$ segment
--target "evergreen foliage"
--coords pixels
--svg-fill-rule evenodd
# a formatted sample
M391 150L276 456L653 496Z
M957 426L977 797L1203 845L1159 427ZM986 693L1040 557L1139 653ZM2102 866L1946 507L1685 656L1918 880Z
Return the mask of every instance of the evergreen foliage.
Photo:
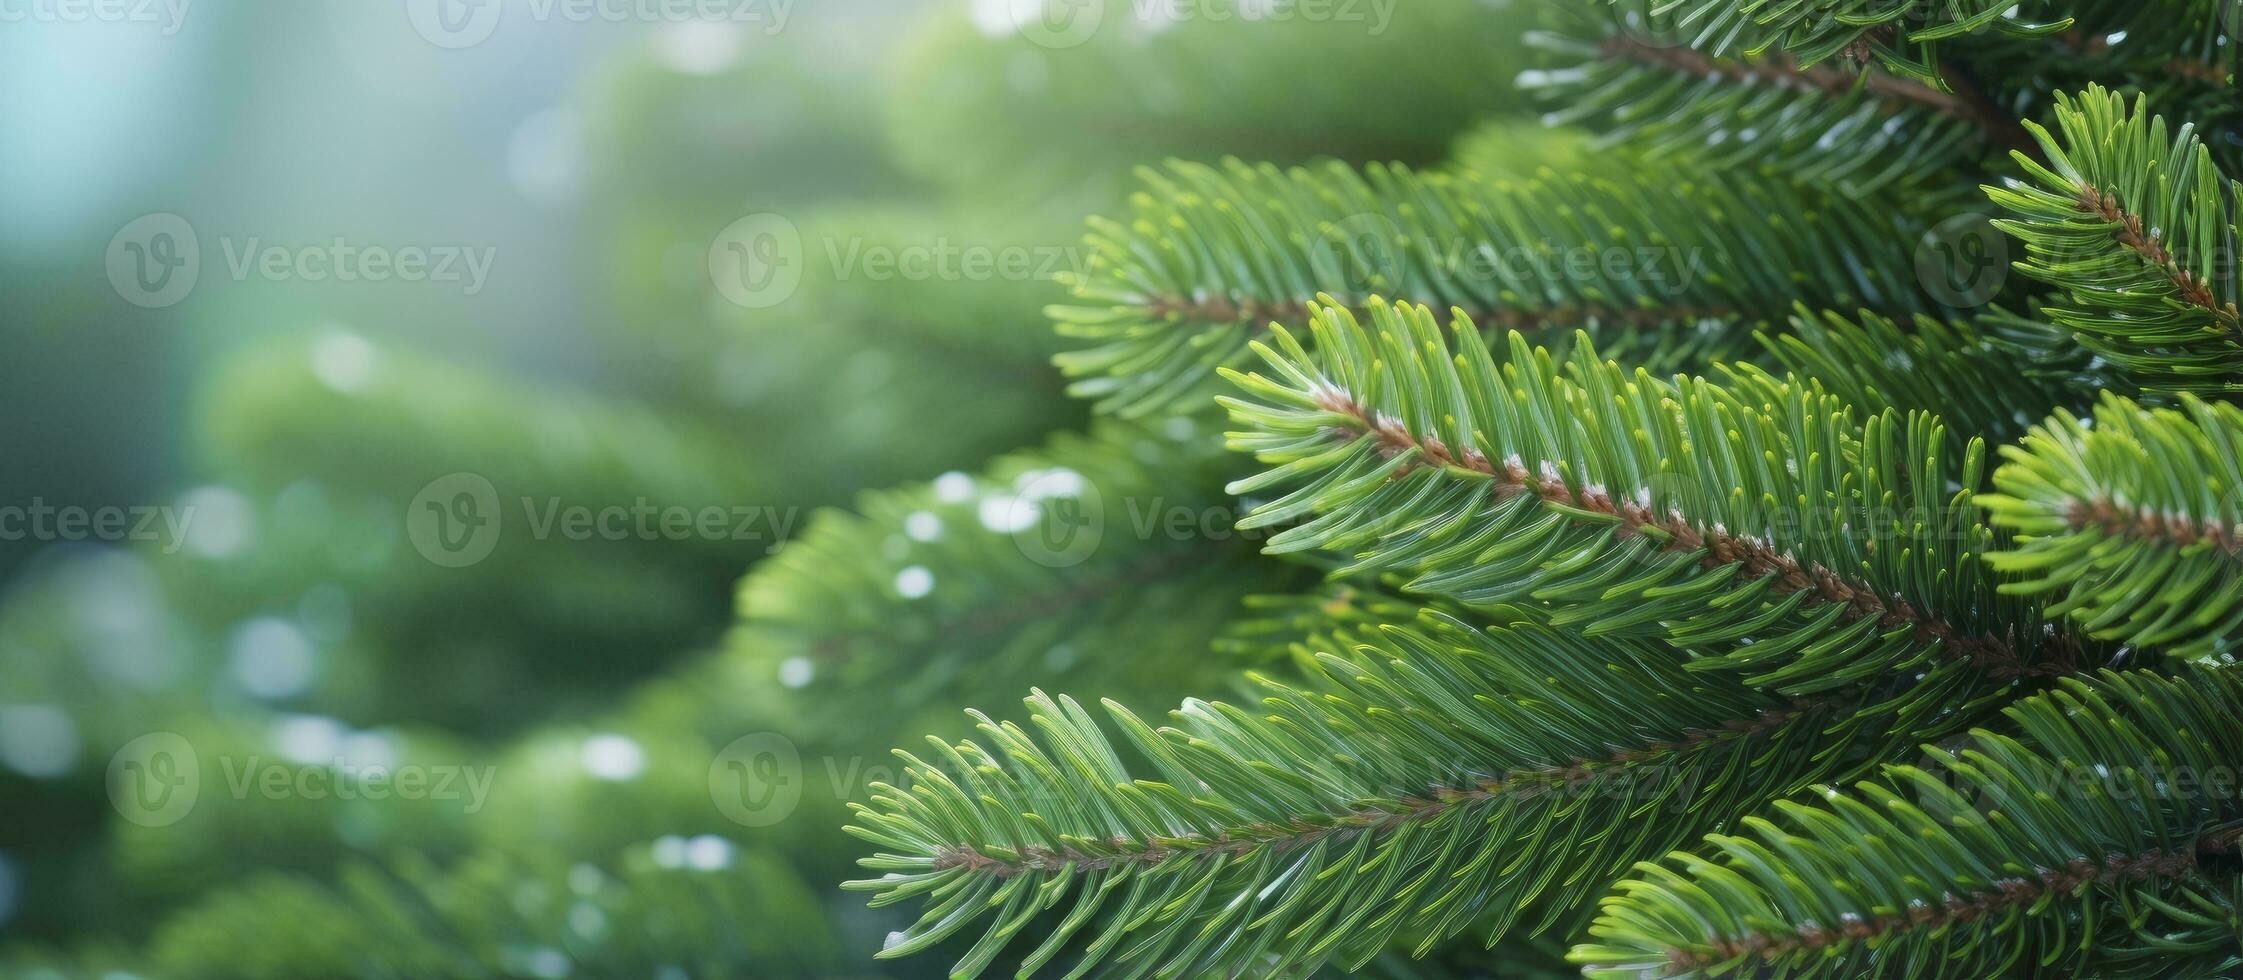
M1999 976L2022 970L2048 975L2106 975L2104 940L2118 939L2118 961L2147 965L2125 951L2125 940L2142 932L2174 952L2194 947L2195 959L2177 954L2159 966L2204 975L2233 968L2233 925L2188 911L2216 907L2234 873L2237 808L2232 785L2243 689L2229 670L2188 669L2171 678L2107 673L2067 680L2056 690L2020 701L2004 711L2011 732L1978 730L1960 747L1927 747L1929 766L1894 765L1848 792L1825 786L1803 801L1778 804L1770 817L1747 817L1738 833L1707 836L1708 855L1680 854L1623 882L1591 931L1596 940L1573 951L1591 976L1717 976L1774 969L1788 976L1931 975ZM2225 789L2196 783L2207 778L2227 780Z
M1819 694L1869 681L1886 685L1902 724L1921 726L1963 710L1976 684L2061 670L2078 652L2039 633L2030 608L1999 595L1984 558L1992 540L1962 489L1979 485L1982 447L1974 441L1953 461L1936 417L1887 411L1865 417L1811 382L1774 381L1734 391L1685 375L1668 382L1600 360L1584 340L1564 368L1513 332L1500 363L1474 325L1459 318L1446 336L1425 307L1376 306L1368 328L1343 309L1320 309L1311 321L1313 355L1281 327L1262 354L1271 374L1236 376L1247 397L1225 400L1243 431L1231 443L1271 466L1264 474L1232 484L1241 493L1287 488L1248 522L1300 521L1270 541L1271 551L1338 550L1354 560L1337 574L1399 573L1409 589L1474 605L1534 601L1591 637L1637 633L1662 637L1709 669L1740 670L1748 682L1793 695Z
M2240 417L2231 404L2236 186L2220 173L2229 145L2153 115L2160 97L2224 121L2234 39L2199 44L2209 5L2176 4L2157 21L2116 6L1705 4L1566 11L1537 43L1582 63L1523 75L1594 138L1498 123L1470 134L1451 169L1184 163L1144 171L1125 220L1092 220L1095 263L1052 317L1086 345L1057 359L1079 394L1124 417L1191 409L1224 381L1230 445L1262 468L1231 483L1270 552L1321 572L1317 590L1253 599L1221 647L1260 665L1258 703L1187 700L1163 728L1110 701L1103 722L1071 698L1036 692L1024 724L979 717L980 737L907 753L910 777L857 808L874 905L920 908L881 955L952 950L952 975L1287 976L1445 950L1460 933L1499 951L1539 933L1580 937L1571 958L1595 976L2219 975L2237 965L2233 789L2235 682L2226 665L2243 606L2231 572ZM2023 274L1966 309L1934 284L1946 220L1992 204ZM1509 248L1609 255L1641 243L1702 254L1706 274L1672 282L1595 267L1508 279L1466 266ZM1693 775L1689 788L1644 789L1651 772ZM1641 856L1670 835L1687 842L1664 861ZM2032 70L2052 47L2082 55Z
M1001 457L980 474L947 473L928 484L866 494L853 512L817 514L807 532L742 580L734 647L781 683L796 687L850 725L957 700L990 672L1092 685L1122 698L1156 677L1161 691L1181 677L1219 683L1224 671L1200 653L1248 595L1286 588L1292 569L1257 555L1258 540L1232 530L1222 474L1230 462L1191 419L1178 417L1156 430L1116 424L1088 436L1061 434L1042 449Z
M904 955L987 919L984 937L953 967L953 975L978 975L1011 940L1027 947L1020 970L1035 972L1083 935L1077 975L1104 961L1128 975L1189 975L1235 963L1261 963L1278 976L1331 960L1358 967L1407 928L1418 953L1466 927L1498 937L1533 903L1533 919L1559 918L1632 858L1691 835L1694 823L1842 767L1846 738L1827 733L1831 710L1752 691L1719 676L1696 674L1653 651L1528 625L1482 630L1432 614L1421 624L1387 624L1323 641L1315 675L1299 687L1263 680L1260 705L1189 702L1159 731L1110 701L1112 724L1150 764L1138 779L1090 715L1070 699L1031 697L1029 727L982 721L988 744L935 742L933 761L910 755L910 789L883 786L853 829L884 850L865 864L884 876L851 885L879 892L876 905L920 897L930 907L914 928L893 938L884 955ZM1037 911L1067 907L1057 928L1031 929ZM1609 659L1616 650L1647 669L1623 669ZM1578 842L1578 849L1542 846L1551 839Z
M2046 615L2070 618L2091 635L2188 657L2230 658L2237 626L2243 622L2243 579L2237 575L2238 531L2243 522L2243 412L2229 404L2209 404L2184 394L2181 409L2151 409L2108 394L2089 420L2061 411L2003 452L2008 461L1994 475L1999 494L1980 498L1993 521L2017 534L2017 547L1992 558L1996 567L2017 574L2004 591L2054 594Z
M1951 426L1950 442L1976 435L1999 440L2014 439L2041 416L2041 409L2070 403L2076 398L2071 385L2051 371L2021 372L2015 369L2016 350L2003 342L2020 318L1997 310L1970 320L1941 320L1923 313L1904 321L1864 311L1849 317L1830 310L1818 313L1801 306L1788 321L1788 329L1756 333L1769 361L1792 376L1812 378L1848 403L1862 408L1935 413ZM1749 366L1723 365L1725 372L1751 371Z
M1130 221L1093 221L1091 273L1077 284L1077 304L1052 308L1063 332L1092 342L1057 361L1077 382L1070 390L1122 415L1144 415L1197 391L1216 369L1236 363L1259 329L1274 321L1300 323L1319 294L1359 307L1375 295L1462 310L1491 328L1586 327L1609 333L1609 345L1655 353L1665 362L1694 365L1747 344L1750 324L1783 316L1798 301L1903 314L1932 309L1906 257L1882 245L1921 234L1925 227L1898 195L1865 208L1768 172L1668 171L1598 167L1564 174L1538 165L1532 177L1514 180L1486 176L1493 153L1484 152L1476 170L1423 174L1401 166L1280 168L1229 162L1220 167L1180 163L1140 173L1148 189L1132 197ZM1517 143L1509 153L1529 159L1538 143Z
M253 532L172 552L60 553L0 601L0 740L61 711L78 761L41 772L0 741L10 818L86 855L25 863L39 929L80 918L106 927L62 946L8 944L0 971L35 976L1394 977L2232 976L2243 969L2243 682L2232 663L2243 614L2243 344L2236 22L2217 1L1413 3L1370 38L1311 20L1159 20L1109 0L1110 27L1067 47L1022 34L1017 3L939 10L907 50L769 53L690 79L643 52L604 75L587 115L610 155L592 161L627 392L533 384L365 344L246 352L198 398L198 465ZM109 822L101 761L141 731L178 731L215 758L285 755L305 727L394 761L496 766L504 775L481 814L403 802L207 799L176 827ZM435 577L397 524L417 490L463 470L515 498L805 509L774 541L508 539L484 562ZM768 209L806 233L801 296L767 311L727 305L697 266L722 221ZM1062 276L885 277L833 261L848 250L904 251L942 241L1059 253ZM717 776L743 736L798 752L786 819L754 827L727 811ZM257 691L239 655L244 627L299 627L323 668L297 691ZM1956 295L1952 222L1987 214L1990 290ZM799 82L818 111L731 103Z
M2239 314L2235 248L2243 222L2237 203L2243 185L2224 176L2189 123L2172 130L2138 98L2130 109L2124 96L2093 85L2076 98L2058 94L2055 133L2028 122L2049 163L2018 154L2029 180L1989 190L1990 197L2015 215L2001 224L2026 248L2019 270L2060 290L2060 298L2041 311L2048 320L2070 331L2080 345L2108 361L2118 383L2150 393L2233 394L2243 353L2243 314Z

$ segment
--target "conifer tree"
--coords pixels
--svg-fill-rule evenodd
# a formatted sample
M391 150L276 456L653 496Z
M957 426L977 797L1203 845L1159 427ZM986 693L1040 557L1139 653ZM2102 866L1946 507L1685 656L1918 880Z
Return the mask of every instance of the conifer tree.
M1256 467L1231 483L1270 555L1307 564L1327 582L1260 635L1287 649L1235 697L1186 700L1166 716L1034 690L1021 722L976 714L978 734L899 750L908 773L855 810L872 904L918 910L882 956L948 955L951 975L1290 976L1466 947L1524 951L1554 936L1589 976L2225 975L2242 966L2235 651L2243 621L2237 408L2237 37L2217 6L1617 4L1558 10L1534 42L1553 60L1521 76L1571 132L1494 127L1465 142L1453 167L1174 163L1144 170L1125 216L1091 222L1097 261L1051 314L1082 346L1057 360L1102 413L1135 418L1226 413L1226 443ZM1667 253L1690 261L1673 277L1611 260Z
M132 553L58 563L0 605L0 650L55 649L57 659L0 658L10 696L63 709L95 759L152 726L246 757L306 724L504 773L480 816L359 801L280 807L213 798L174 828L79 823L104 793L99 765L42 777L20 812L99 857L32 877L100 882L100 929L78 944L0 947L0 974L38 976L1375 976L2229 976L2243 970L2243 678L2243 399L2243 129L2231 1L1903 4L1421 0L1373 39L1319 23L1133 22L1057 51L996 22L1022 4L944 10L892 65L847 48L827 67L798 49L706 78L627 59L591 95L612 302L637 391L613 398L378 351L380 369L339 386L293 345L246 355L200 399L201 464L258 531L228 555ZM569 501L745 499L812 510L782 545L510 542L465 576L431 579L391 533L335 546L332 532L459 468ZM910 246L943 235L1077 251L1060 283L872 282L813 271L798 303L748 317L668 261L739 208L787 210L815 238ZM226 658L241 621L303 606L308 581L343 590L361 622L333 659L381 666L282 698L244 693ZM744 731L777 736L811 763L788 820L746 827L712 805L710 767ZM841 125L724 107L804 78ZM119 626L73 604L85 585L141 614ZM444 700L417 697L410 680L471 662L514 670L446 675ZM624 770L587 764L592 746L628 746ZM916 197L866 201L866 189L906 181ZM851 166L806 174L794 152Z

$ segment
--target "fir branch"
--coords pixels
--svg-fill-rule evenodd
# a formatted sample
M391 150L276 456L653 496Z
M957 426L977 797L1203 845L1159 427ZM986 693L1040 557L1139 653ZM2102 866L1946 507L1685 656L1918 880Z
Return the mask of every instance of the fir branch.
M1089 271L1074 283L1078 303L1049 308L1061 331L1093 343L1056 359L1079 395L1096 398L1103 410L1131 416L1161 411L1199 394L1213 371L1242 362L1248 345L1270 321L1298 324L1318 294L1360 309L1375 295L1409 297L1435 307L1465 309L1490 328L1587 327L1605 345L1660 353L1659 361L1684 370L1742 345L1749 325L1782 316L1800 300L1907 314L1932 307L1905 255L1873 244L1919 234L1923 204L1895 197L1868 207L1763 170L1642 168L1624 154L1563 174L1534 162L1529 179L1510 180L1474 171L1422 174L1399 167L1286 169L1227 162L1221 169L1182 163L1142 174L1149 190L1132 198L1132 221L1093 220ZM1509 152L1531 161L1532 145Z
M1595 635L1660 635L1708 669L1741 670L1747 682L1798 696L1924 672L1923 682L1888 703L1897 724L1951 722L1985 682L2066 675L2093 653L2036 625L2037 607L2002 598L1983 554L1993 543L1969 502L1981 478L1979 445L1965 443L1960 468L1948 464L1948 438L1934 417L1880 412L1857 421L1850 406L1811 383L1760 378L1733 391L1700 379L1627 373L1583 346L1563 368L1514 333L1500 362L1465 320L1444 332L1423 307L1378 307L1368 328L1342 308L1319 311L1306 346L1281 329L1260 352L1269 374L1233 375L1246 397L1224 399L1242 430L1230 439L1270 468L1231 486L1234 492L1284 491L1241 523L1287 522L1268 550L1324 552L1352 559L1336 576L1397 575L1409 591L1477 606L1537 602L1561 625L1577 625Z
M910 789L881 786L852 831L885 849L863 865L888 875L849 886L882 893L875 905L925 895L929 910L882 955L915 952L983 918L994 919L952 974L972 977L1023 932L1032 912L1076 896L1067 920L1021 960L1024 974L1050 963L1077 931L1089 938L1072 974L1214 971L1296 976L1328 960L1358 966L1407 928L1418 935L1417 953L1477 921L1494 942L1538 898L1550 899L1537 930L1573 909L1582 895L1647 847L1745 800L1851 766L1863 729L1843 724L1844 706L1770 696L1694 672L1627 641L1594 643L1537 625L1479 630L1431 613L1412 626L1392 624L1319 642L1313 671L1297 686L1260 679L1261 711L1193 701L1174 714L1177 727L1155 731L1111 701L1107 711L1160 777L1134 780L1105 734L1073 701L1038 694L1027 702L1040 737L983 719L988 744L943 745L933 764L910 756ZM1656 807L1668 811L1658 820L1636 819Z
M1026 680L1068 677L1123 686L1147 677L1146 664L1130 657L1149 648L1176 651L1162 682L1213 681L1215 663L1190 651L1204 650L1250 593L1283 588L1298 577L1294 569L1258 558L1253 545L1227 525L1232 506L1219 489L1233 462L1179 417L1158 431L1114 422L1087 436L1063 433L1041 448L1000 458L979 474L953 473L925 483L862 495L856 513L829 511L741 581L732 649L822 706L816 717L883 717L903 706L938 701L989 670ZM1165 521L1176 512L1190 516L1193 526L1173 529Z
M1435 438L1419 439L1394 417L1373 418L1349 393L1335 388L1317 395L1318 407L1352 421L1332 428L1332 439L1341 444L1366 435L1376 440L1381 454L1402 462L1391 474L1399 478L1419 468L1459 468L1489 477L1489 491L1498 501L1529 494L1563 512L1585 515L1567 518L1580 527L1617 526L1623 541L1645 536L1660 553L1689 555L1708 573L1738 565L1737 579L1767 580L1767 593L1780 597L1802 592L1806 609L1829 603L1841 607L1843 622L1872 618L1881 629L1907 628L1925 643L1936 643L1944 655L1972 662L1995 680L2068 674L2078 665L2055 660L2027 665L2010 643L1987 632L1972 636L1937 614L1915 609L1904 598L1887 598L1866 583L1853 581L1815 562L1805 562L1761 540L1728 532L1716 522L1699 521L1672 510L1662 517L1635 500L1619 500L1596 488L1578 493L1552 470L1535 477L1520 460L1506 459L1500 469L1477 450L1468 450L1460 460Z
M1996 442L2017 438L2050 408L2085 403L2072 389L2071 379L2054 370L2018 371L2017 351L2011 343L2020 319L1999 309L1970 321L1944 321L1922 314L1904 322L1863 311L1851 318L1799 308L1784 333L1765 331L1755 335L1775 367L1794 376L1813 378L1861 409L1935 412L1950 425L1951 448L1959 453L1972 436ZM1736 386L1780 386L1780 379L1748 364L1729 364L1720 368Z
M1978 161L1990 147L2019 144L2015 121L1965 75L1952 71L1893 72L1866 67L1852 70L1746 44L1695 48L1639 36L1660 27L1594 18L1565 32L1538 33L1532 40L1565 67L1524 71L1518 81L1550 106L1543 120L1556 125L1583 125L1599 133L1599 147L1623 147L1655 165L1717 168L1780 166L1785 176L1849 197L1874 200L1894 186L1945 191L1937 176Z
M2073 24L2069 17L2045 23L2022 20L2024 12L2044 6L2032 0L2022 4L2003 0L1957 0L1927 7L1865 0L1812 0L1780 3L1767 0L1686 0L1651 4L1612 0L1613 17L1633 30L1653 34L1716 57L1766 60L1777 54L1799 68L1814 69L1835 58L1865 70L1874 64L1897 79L1944 83L1953 60L1939 57L1945 43L1973 37L2032 38L2059 35ZM1838 71L1832 85L1851 85L1855 79Z
M2108 361L2119 381L2162 399L2184 392L2208 396L2243 392L2243 317L2237 313L2238 256L2237 184L2218 170L2209 151L2186 124L2173 131L2138 98L2130 109L2123 95L2092 85L2080 95L2059 95L2055 109L2056 134L2029 122L2049 161L2045 166L2018 155L2028 179L1986 189L1989 197L2014 215L1995 224L2022 241L2026 255L2018 270L2063 292L2042 311L2050 321L2070 331L2078 345Z
M1864 943L1888 939L1913 930L1935 930L2010 915L2027 906L2070 895L2089 885L2116 885L2186 876L2196 869L2196 848L2173 851L2154 850L2138 854L2075 858L2065 866L1993 882L1989 888L1967 894L1946 896L1942 905L1913 905L1906 913L1888 913L1867 919L1853 918L1834 930L1812 922L1800 923L1786 931L1717 938L1701 949L1672 950L1667 965L1677 973L1694 973L1752 957L1776 963L1796 953L1817 951L1841 943Z
M2062 410L2016 445L2003 447L2004 464L1993 474L1997 492L1978 499L1994 522L2015 532L2015 547L1990 556L1995 566L2017 575L2002 587L2009 593L2056 596L2045 609L2049 617L2067 617L2096 638L2163 649L2185 658L2231 651L2233 632L2243 624L2243 572L2237 562L2243 527L2243 410L2183 395L2180 409L2154 409L2108 394L2089 421Z
M2002 975L2022 967L2048 973L2092 975L2093 935L2115 919L2126 933L2143 925L2143 915L2108 915L2101 908L2188 905L2211 875L2232 877L2233 867L2207 868L2208 855L2232 854L2231 824L2242 813L2234 796L2196 781L2233 765L2243 734L2232 720L2243 707L2243 685L2231 671L2195 668L2175 677L2107 672L2071 679L2005 710L2015 736L1978 729L1956 749L1931 748L1932 767L1888 765L1883 782L1862 782L1850 793L1824 786L1801 802L1777 804L1781 820L1748 818L1740 835L1708 835L1711 857L1678 852L1667 863L1642 865L1606 903L1589 942L1571 954L1589 976L1712 976L1769 971L1800 977L1875 975ZM2176 954L2160 967L2185 973L2192 964ZM2195 951L2215 962L2232 953L2215 947Z
M2157 513L2147 509L2127 506L2107 496L2073 502L2065 511L2070 528L2081 531L2094 531L2111 538L2130 538L2139 542L2187 550L2201 541L2207 543L2224 557L2231 559L2243 557L2243 528L2214 521L2200 521L2181 515Z
M2234 303L2220 303L2208 284L2200 280L2196 272L2182 267L2168 250L2162 236L2154 230L2145 229L2143 217L2126 209L2112 193L2084 181L2078 187L2077 209L2115 226L2113 236L2116 242L2135 253L2167 277L2179 301L2207 310L2230 334L2243 334L2243 319Z
M1734 58L1716 57L1690 47L1654 45L1616 33L1602 38L1597 45L1603 57L1623 60L1690 77L1721 80L1733 85L1758 85L1786 91L1842 98L1861 90L1880 104L1884 115L1898 115L1910 108L1922 108L1976 126L1987 145L2033 153L2038 147L2014 117L1994 104L1969 75L1951 64L1940 69L1938 88L1916 79L1866 68L1852 71L1823 64L1805 64L1787 54Z
M1170 861L1243 856L1266 847L1278 853L1324 841L1391 832L1404 824L1438 817L1453 808L1565 790L1582 791L1599 777L1627 775L1627 767L1665 758L1687 765L1692 754L1726 747L1726 743L1786 727L1825 702L1800 698L1790 707L1766 710L1748 718L1731 719L1714 728L1688 728L1671 740L1654 741L1596 758L1573 758L1561 764L1506 771L1499 776L1428 789L1425 793L1380 801L1379 808L1318 816L1314 822L1251 825L1216 835L1190 834L1135 840L1115 838L1102 842L1107 850L1094 855L1072 847L1019 847L1010 858L989 857L966 843L938 849L932 865L937 869L959 868L1007 879L1027 872L1089 872L1129 865L1159 865Z

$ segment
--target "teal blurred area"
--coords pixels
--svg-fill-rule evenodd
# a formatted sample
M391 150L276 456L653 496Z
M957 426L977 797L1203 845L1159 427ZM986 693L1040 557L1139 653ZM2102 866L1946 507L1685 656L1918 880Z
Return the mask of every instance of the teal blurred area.
M1256 16L1284 2L1244 0L1223 18L1169 16L1148 0L1107 3L1103 28L1082 38L1036 36L1034 0L300 0L0 1L0 648L0 976L914 976L941 958L894 967L870 958L899 920L836 892L860 848L837 829L901 745L1037 683L1097 683L1168 704L1232 672L1203 654L1248 591L1297 585L1241 545L1221 551L1213 579L1061 613L1032 607L974 623L898 610L903 599L994 602L1060 574L1030 562L966 585L923 567L835 570L937 540L980 561L1007 530L974 493L1096 467L1219 506L1223 464L1176 449L1193 424L1095 430L1049 359L1064 346L1043 312L1081 265L1084 216L1123 213L1133 166L1181 158L1440 160L1474 121L1519 115L1520 11L1478 0L1363 0L1361 22ZM794 755L803 784L785 822L747 820L714 787L767 735ZM379 800L332 791L412 771L458 780L452 796ZM779 626L823 627L821 602L845 603L851 663ZM1133 666L1078 640L1130 619L1111 642L1175 655ZM200 796L139 813L119 795L199 784ZM745 627L738 605L803 603ZM798 538L801 558L762 560Z

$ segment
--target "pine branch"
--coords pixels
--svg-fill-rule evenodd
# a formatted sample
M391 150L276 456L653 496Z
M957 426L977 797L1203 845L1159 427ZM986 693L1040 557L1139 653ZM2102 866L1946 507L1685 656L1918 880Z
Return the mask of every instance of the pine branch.
M2019 443L2002 449L2006 462L1993 474L1998 493L1978 499L1992 521L2016 533L2015 548L1990 556L1995 567L2018 574L2003 590L2014 594L2057 596L2046 608L2047 616L2068 618L2096 638L2166 650L2181 658L2225 654L2234 648L2233 634L2243 622L2243 410L2183 395L2180 410L2150 409L2108 394L2089 421L2062 410Z
M1863 0L1815 0L1781 3L1770 0L1687 0L1654 4L1612 0L1615 18L1635 31L1686 44L1711 56L1762 59L1777 51L1800 71L1816 70L1832 59L1855 67L1880 66L1896 81L1913 80L1926 87L1948 80L1939 55L1941 42L1978 34L2024 38L2054 35L2072 25L2069 18L2042 23L2020 20L2021 12L2043 4L1977 0L1923 6ZM1860 79L1839 69L1828 69L1832 78L1819 83L1842 90Z
M1314 354L1282 329L1260 352L1270 374L1232 375L1247 397L1224 400L1244 430L1230 440L1271 468L1231 486L1235 492L1285 491L1241 522L1295 524L1269 540L1268 550L1333 552L1353 558L1337 575L1397 574L1410 590L1468 604L1540 602L1558 625L1578 625L1593 635L1658 635L1697 659L1696 668L1740 671L1746 682L1797 696L1926 674L1889 704L1903 724L1934 724L1985 682L2068 674L2090 653L2066 637L2040 631L2034 607L2000 595L1983 559L1993 535L1976 521L1969 488L1979 486L1982 448L1973 440L1955 467L1937 418L1886 411L1864 417L1811 382L1757 383L1737 392L1688 376L1666 381L1600 361L1585 344L1563 368L1514 333L1501 362L1461 318L1445 335L1424 307L1380 306L1367 329L1343 308L1323 311L1311 322Z
M1408 622L1421 608L1455 612L1437 603L1399 598L1399 589L1388 589L1376 583L1325 581L1309 591L1249 596L1244 602L1246 614L1229 625L1214 647L1240 664L1263 669L1275 664L1294 663L1311 670L1316 652L1313 644L1327 634L1377 628L1378 624ZM1517 615L1482 615L1485 620L1499 625L1534 621L1524 612Z
M1784 175L1852 197L1872 199L1894 187L1940 188L1938 177L1987 155L1989 149L2026 145L2013 117L1959 73L1947 72L1944 81L1801 62L1784 54L1716 54L1642 37L1645 28L1602 20L1561 33L1538 34L1531 40L1568 67L1523 72L1518 81L1550 107L1544 121L1560 125L1583 124L1599 133L1601 147L1627 147L1654 164L1715 168L1781 166Z
M1489 327L1589 329L1607 344L1689 355L1674 366L1691 367L1743 343L1749 324L1784 316L1797 301L1906 314L1931 309L1911 263L1884 243L1922 231L1917 215L1935 203L1896 197L1865 206L1762 171L1634 167L1624 156L1564 175L1540 166L1530 181L1497 180L1478 171L1421 174L1401 167L1280 169L1229 162L1221 169L1181 163L1142 173L1149 190L1133 197L1131 222L1095 220L1088 241L1094 253L1088 276L1074 283L1079 304L1050 308L1062 332L1094 342L1057 359L1078 393L1126 416L1157 411L1201 390L1213 370L1239 362L1252 338L1272 320L1297 324L1320 293L1357 307L1376 294L1465 311ZM1512 150L1524 160L1538 143Z
M1262 679L1262 711L1192 700L1174 715L1179 728L1153 730L1111 701L1106 708L1161 781L1134 780L1100 727L1073 701L1038 694L1027 702L1040 737L983 719L990 746L941 744L934 763L910 756L910 789L883 787L852 830L885 850L863 864L887 875L849 886L879 892L875 905L924 896L929 910L882 955L916 952L978 921L992 920L952 975L975 976L1016 938L1045 937L1021 962L1023 976L1044 968L1079 934L1088 943L1069 975L1220 972L1294 977L1325 961L1358 966L1406 928L1421 932L1417 953L1479 920L1492 942L1511 928L1531 901L1549 899L1539 930L1645 847L1782 785L1843 767L1854 735L1831 731L1835 708L1816 701L1788 701L1694 673L1649 649L1530 626L1479 631L1431 614L1415 627L1389 625L1322 644L1316 671L1297 687ZM1042 933L1027 928L1039 910L1055 909L1074 894L1064 922Z
M979 475L948 474L931 483L863 495L856 514L832 510L818 515L804 535L752 571L739 586L740 624L732 648L819 705L819 713L852 724L928 704L952 704L981 677L1042 678L1139 690L1155 683L1161 700L1215 678L1218 665L1201 654L1250 593L1283 589L1298 578L1292 569L1258 558L1255 543L1231 527L1232 502L1219 491L1232 462L1185 418L1175 418L1158 431L1117 423L1088 436L1063 434L1039 449L1000 458ZM1145 650L1176 651L1161 670L1150 670Z
M1998 340L2017 318L1998 311L1971 321L1943 321L1924 314L1904 322L1865 311L1850 319L1833 312L1816 313L1801 307L1792 318L1787 333L1760 332L1756 337L1776 367L1796 377L1812 377L1832 392L1865 411L1936 412L1950 425L1950 452L1959 453L1971 437L2000 443L2018 437L2049 408L2073 403L2075 397L2066 383L2046 372L2018 372L2015 351ZM1778 379L1749 366L1723 366L1733 386L1781 384Z
M2243 883L2230 876L2226 887L2202 886L2181 891L2170 897L2148 894L2137 896L2140 911L2129 910L2119 928L2108 928L2097 939L2088 971L2102 978L2213 978L2231 976L2243 965ZM2234 856L2230 831L2206 835L2222 848L2213 853L2199 848L2200 857L2216 853Z
M2018 157L2030 180L1986 189L1990 197L2015 215L1996 224L2022 241L2026 255L2018 270L2064 291L2065 299L2045 308L2049 320L2072 331L2080 345L2116 364L2123 379L2156 396L2190 392L2208 396L2243 391L2243 317L2237 310L2238 184L2222 175L2189 125L2168 136L2166 123L2138 99L2130 112L2122 95L2093 85L2079 95L2057 97L2055 134L2028 122L2050 161L2047 166Z
M1940 69L1929 80L1871 70L1851 70L1810 62L1785 54L1724 58L1693 48L1660 46L1620 35L1603 37L1598 47L1605 58L1648 66L1677 75L1716 80L1732 85L1758 85L1790 93L1816 94L1829 99L1841 99L1860 91L1880 106L1880 115L1895 116L1919 109L1966 122L1978 129L1983 142L1992 146L2030 152L2037 148L2012 115L1998 108L1967 73L1952 65Z
M2186 905L2204 884L2233 880L2233 838L2225 825L2243 816L2233 795L2198 781L2230 769L2243 740L2232 719L2243 706L2243 687L2231 672L2192 670L2174 678L2108 672L2064 680L2057 690L2021 701L2005 711L2016 737L1978 729L1960 749L1931 748L1933 767L1887 766L1883 783L1863 782L1850 794L1824 786L1805 802L1777 804L1781 820L1748 818L1744 834L1708 836L1709 858L1680 852L1663 864L1643 864L1606 903L1587 943L1572 953L1590 977L1713 976L1773 970L1787 976L2004 975L2019 969L2073 976L2095 944L2075 938L2107 927L2102 907L2152 901Z

